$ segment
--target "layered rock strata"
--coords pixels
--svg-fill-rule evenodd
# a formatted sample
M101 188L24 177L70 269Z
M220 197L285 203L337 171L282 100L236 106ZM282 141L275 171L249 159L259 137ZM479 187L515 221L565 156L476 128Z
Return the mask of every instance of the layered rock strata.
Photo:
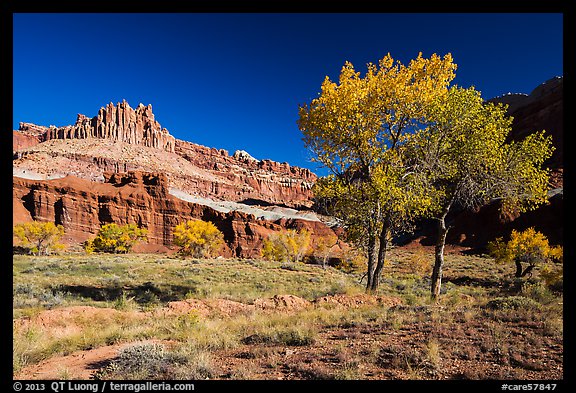
M258 160L240 149L231 155L225 150L206 147L174 138L154 120L151 106L139 105L134 111L125 101L115 106L111 104L101 109L96 117L91 119L79 114L75 125L60 127L46 127L28 123L20 123L20 130L13 132L13 164L15 176L43 179L51 179L71 175L95 181L103 181L105 171L124 172L134 170L149 172L161 172L166 174L171 187L197 196L256 205L278 205L296 208L309 208L312 204L312 186L317 178L310 170L268 160Z
M175 226L189 219L200 219L213 222L224 234L226 246L223 255L229 257L254 258L259 257L263 241L273 232L288 229L307 229L313 234L313 238L334 234L333 230L322 222L302 219L287 219L267 220L239 211L222 212L205 205L190 202L177 198L170 194L165 174L134 172L125 173L105 173L105 183L93 182L71 176L52 180L36 180L14 177L13 186L13 223L25 222L31 220L50 221L64 226L66 235L65 242L76 245L96 234L101 225L114 222L120 225L133 223L148 230L148 243L172 247L172 233Z
M176 139L175 152L196 167L223 178L223 181L204 184L199 180L197 188L205 191L199 195L208 196L213 196L221 200L229 200L248 204L265 205L275 204L293 207L310 207L312 203L312 187L318 177L308 169L292 166L287 163L280 163L266 159L262 160L256 160L244 151L237 151L231 156L226 150L207 147Z

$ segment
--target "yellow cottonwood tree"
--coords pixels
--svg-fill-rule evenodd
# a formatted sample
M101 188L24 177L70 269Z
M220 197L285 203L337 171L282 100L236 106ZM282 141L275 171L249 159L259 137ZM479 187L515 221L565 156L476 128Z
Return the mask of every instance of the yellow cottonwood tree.
M33 221L31 222L23 223L14 225L13 230L13 234L21 243L25 247L29 249L31 253L38 255L48 255L53 250L58 250L64 248L64 245L58 242L64 234L64 227L61 225L56 225L52 222L43 222Z
M95 238L87 241L84 244L84 248L87 253L97 252L114 253L126 253L130 252L137 242L147 239L147 234L148 232L146 228L140 228L135 224L119 225L115 223L109 223L101 226Z
M326 77L321 86L319 97L299 107L298 125L304 136L304 142L314 155L313 161L319 162L331 171L331 175L319 180L313 189L317 198L329 201L326 205L330 214L338 218L345 229L348 239L366 251L367 257L367 291L376 291L392 234L405 229L418 216L424 213L431 205L433 199L424 187L425 183L419 172L413 170L405 165L402 146L414 131L420 127L428 104L438 97L446 94L456 68L449 53L443 57L434 54L429 58L424 58L421 53L407 65L395 60L388 54L376 64L368 63L366 74L362 77L348 61L342 68L337 84Z
M488 245L489 253L494 257L496 261L506 263L514 263L516 268L515 273L515 277L520 278L531 274L534 268L538 266L542 267L553 260L561 260L563 249L559 246L550 246L547 238L541 233L531 227L523 231L512 230L509 242L504 242L502 238L498 238Z
M311 237L311 234L308 230L304 229L297 231L293 229L290 229L284 232L273 233L264 240L261 254L264 259L278 261L284 261L297 262L301 261L309 246Z
M497 198L503 200L503 209L521 211L531 209L547 201L549 171L541 166L553 152L551 137L545 137L543 132L537 132L518 142L507 143L506 138L511 130L512 118L506 115L506 106L485 102L474 88L463 88L455 86L446 94L429 101L425 116L427 126L416 133L404 146L407 160L426 177L434 199L433 206L438 225L435 252L435 262L432 274L431 297L436 300L440 294L446 237L449 230L446 219L452 208L475 209Z
M173 233L174 240L174 244L180 247L180 254L200 258L214 257L218 254L224 244L224 235L213 223L200 220L189 220L176 226Z

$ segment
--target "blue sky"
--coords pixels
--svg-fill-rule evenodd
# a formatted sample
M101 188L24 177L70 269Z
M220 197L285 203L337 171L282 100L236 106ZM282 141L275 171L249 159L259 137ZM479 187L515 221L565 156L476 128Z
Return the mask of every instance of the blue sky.
M463 14L337 13L254 13L122 14L23 13L13 15L13 129L22 121L55 126L74 124L78 112L93 118L101 106L126 99L131 106L152 104L156 120L177 138L233 152L242 148L258 159L269 159L309 168L319 174L324 174L310 158L296 124L299 105L315 98L326 75L335 81L345 60L352 62L358 71L365 72L368 61L375 63L389 52L393 58L407 63L421 52L426 56L451 53L458 68L454 82L462 86L475 86L486 100L509 92L527 93L546 80L563 74L563 16L559 13L467 13Z

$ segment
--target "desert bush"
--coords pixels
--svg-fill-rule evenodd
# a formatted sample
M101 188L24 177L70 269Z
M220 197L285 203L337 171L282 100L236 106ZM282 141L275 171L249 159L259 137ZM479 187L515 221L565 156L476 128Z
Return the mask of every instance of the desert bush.
M66 294L59 291L46 288L42 288L30 283L26 283L22 284L16 284L13 288L13 308L41 307L46 309L50 309L61 305L65 302Z
M200 220L189 220L174 227L174 244L180 247L180 254L187 256L191 256L195 258L206 258L218 256L224 243L224 235L213 223Z
M547 264L540 269L540 276L544 282L545 286L550 290L556 292L561 292L563 289L563 267L562 263L554 263L550 264Z
M319 260L324 268L325 268L328 261L332 253L334 248L338 243L338 238L334 235L321 236L323 237L318 238L312 252L314 259Z
M512 296L508 297L499 297L488 301L485 307L492 310L503 310L536 309L540 309L541 305L533 299L527 297L521 296Z
M341 259L335 264L335 268L340 270L346 273L354 273L359 272L367 266L367 259L363 252L357 249L352 248L342 253ZM386 261L384 265L389 264L389 261Z
M209 357L204 353L196 350L167 351L163 345L154 343L141 343L132 345L123 349L119 352L118 357L107 366L96 373L95 379L156 380L183 379L204 379L212 376L210 361Z
M62 225L56 225L52 222L43 222L33 221L31 222L23 223L14 225L13 230L13 234L21 244L19 245L31 253L37 255L48 255L53 251L58 251L64 248L64 245L58 242L64 234L64 229Z
M114 253L128 253L137 242L147 238L147 229L143 228L140 228L135 224L120 225L113 223L102 225L95 238L84 243L84 248L87 253L97 252Z
M428 257L423 250L418 250L416 253L412 254L408 261L407 266L408 272L415 275L422 277L427 276L431 273L432 269L433 262L433 258Z
M563 251L561 246L554 247L550 246L548 240L542 233L538 232L533 228L529 228L521 232L512 229L510 240L506 243L500 237L488 244L488 251L494 257L496 261L507 263L514 262L516 266L515 277L520 278L532 274L533 269L537 266L542 266L555 260L561 260Z
M114 309L123 311L128 310L134 310L136 307L136 303L133 297L130 297L126 296L125 292L123 290L121 294L114 302Z
M532 299L542 304L548 304L554 302L556 298L553 292L546 286L544 282L540 281L536 281L532 282L524 282L521 288L521 295Z
M303 329L302 327L294 326L295 327L290 327L266 330L246 337L242 339L242 343L247 344L266 344L277 345L277 344L289 346L305 346L312 345L315 341L315 331L310 329Z
M270 234L267 239L263 241L263 247L261 251L261 256L267 260L283 262L297 262L301 261L309 246L311 235L309 231L304 229L298 231L290 229L286 231Z
M411 379L432 379L437 377L439 370L438 365L433 362L440 362L438 344L433 341L427 347L422 349L414 347L408 348L395 344L383 346L380 350L376 359L376 363L379 367L393 369L397 368L405 371L409 373Z

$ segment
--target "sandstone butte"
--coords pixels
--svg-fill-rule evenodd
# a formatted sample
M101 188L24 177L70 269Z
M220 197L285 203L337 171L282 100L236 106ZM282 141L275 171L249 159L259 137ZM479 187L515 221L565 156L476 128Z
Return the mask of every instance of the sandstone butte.
M67 243L76 244L94 235L101 225L110 222L135 223L149 230L149 242L142 250L166 251L172 242L171 233L175 225L188 219L210 220L224 233L226 243L225 256L258 257L263 241L270 233L288 228L306 228L313 233L313 240L340 230L328 226L326 219L310 210L313 204L311 188L317 178L310 170L268 160L257 160L241 149L231 155L225 150L202 146L175 138L155 120L151 105L132 108L124 101L115 105L111 103L103 107L93 119L79 114L75 124L63 127L48 127L22 122L18 131L13 131L13 223L33 220L50 221L65 226ZM511 230L534 226L556 243L562 243L563 219L563 78L553 78L535 89L530 95L510 94L490 100L509 104L508 113L514 117L513 131L509 139L519 139L529 133L543 129L552 136L556 151L547 164L552 168L550 204L528 214L504 217L498 213L497 204L486 206L478 212L461 212L454 215L454 226L449 233L449 243L470 247L481 247L488 241ZM415 237L423 244L431 244L433 235L431 226L424 225ZM225 204L233 204L232 208L220 208Z

